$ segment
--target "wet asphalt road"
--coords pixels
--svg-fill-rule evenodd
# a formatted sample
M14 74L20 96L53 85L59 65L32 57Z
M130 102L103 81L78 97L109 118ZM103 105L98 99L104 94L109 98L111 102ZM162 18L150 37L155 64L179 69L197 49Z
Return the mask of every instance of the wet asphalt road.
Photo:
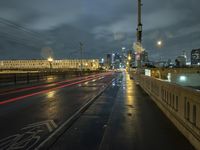
M51 146L50 150L194 150L193 146L186 139L175 127L166 117L159 109L150 98L139 86L135 84L133 80L130 80L128 75L124 73L122 77L117 79L113 83L89 108L62 136L53 144Z
M97 75L87 78L83 78L71 81L66 81L58 83L45 85L35 86L26 88L18 89L2 93L0 93L0 149L32 149L36 146L42 141L50 134L59 126L71 116L84 104L90 99L96 96L99 91L110 83L116 76L116 74L107 73L105 74Z

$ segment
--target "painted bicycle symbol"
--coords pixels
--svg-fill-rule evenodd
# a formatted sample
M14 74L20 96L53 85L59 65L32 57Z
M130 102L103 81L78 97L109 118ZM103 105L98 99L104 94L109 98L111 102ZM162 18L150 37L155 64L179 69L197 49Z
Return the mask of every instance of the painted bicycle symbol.
M29 150L33 148L34 148L35 145L40 141L42 133L47 132L52 132L57 126L53 120L46 120L48 121L37 122L39 123L30 124L20 130L21 133L19 134L12 135L3 139L0 140L0 149L3 150L15 150L24 149Z

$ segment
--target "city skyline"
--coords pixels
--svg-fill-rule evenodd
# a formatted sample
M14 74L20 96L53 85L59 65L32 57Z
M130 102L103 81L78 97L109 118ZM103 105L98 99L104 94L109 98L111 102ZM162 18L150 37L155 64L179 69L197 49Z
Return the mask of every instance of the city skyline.
M67 58L79 58L79 43L81 40L84 44L84 56L98 58L103 57L106 53L119 52L124 45L128 50L132 49L133 44L136 40L137 10L137 1L105 1L97 2L74 0L76 1L60 1L59 3L54 1L29 1L20 0L16 2L8 0L6 1L0 0L0 23L1 27L0 31L1 35L0 50L1 54L0 59L21 59L25 58L29 59L46 57L49 54L58 59ZM186 51L188 56L190 56L190 51L200 47L199 40L199 16L198 1L193 0L193 1L168 0L163 2L156 0L151 1L143 0L142 15L142 20L144 25L143 44L144 48L149 52L150 59L158 59L162 57L166 59L170 58L174 59L184 51ZM156 45L157 40L163 40L163 46L159 48Z

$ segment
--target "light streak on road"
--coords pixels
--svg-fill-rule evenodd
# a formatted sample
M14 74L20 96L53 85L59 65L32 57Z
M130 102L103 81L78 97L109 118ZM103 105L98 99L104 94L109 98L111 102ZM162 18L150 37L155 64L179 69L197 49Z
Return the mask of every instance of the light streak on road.
M79 77L71 79L66 80L53 83L49 83L37 86L28 87L24 88L22 88L15 90L2 93L0 93L0 96L5 95L16 93L21 92L32 90L45 87L49 87L57 85L64 83L69 83L67 82L75 81L83 79L86 79L93 76L93 77L95 76L97 77L98 75L98 77L102 75L107 75L104 73L102 73L100 74L87 76L83 77Z
M49 92L63 88L70 86L75 85L86 82L91 81L95 79L97 79L100 77L98 76L96 77L92 77L82 80L66 84L55 87L50 89L44 90L37 92L36 92L29 94L24 95L17 97L16 97L6 100L1 101L0 104L1 105L13 102L24 99L30 97L45 93ZM111 74L106 74L109 75Z

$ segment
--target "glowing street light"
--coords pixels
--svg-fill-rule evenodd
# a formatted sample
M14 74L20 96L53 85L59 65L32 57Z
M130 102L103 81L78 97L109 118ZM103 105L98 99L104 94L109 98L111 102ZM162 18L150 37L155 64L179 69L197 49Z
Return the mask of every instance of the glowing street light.
M131 56L128 56L128 60L130 61L131 60Z
M161 47L163 44L164 43L160 40L158 41L157 42L157 46Z
M53 60L52 56L51 58L50 56L48 59L49 62L52 62Z
M52 59L52 57L48 57L48 59L47 59L49 63L50 67L50 72L52 68L53 57Z
M104 63L104 58L102 58L101 61L101 63Z

